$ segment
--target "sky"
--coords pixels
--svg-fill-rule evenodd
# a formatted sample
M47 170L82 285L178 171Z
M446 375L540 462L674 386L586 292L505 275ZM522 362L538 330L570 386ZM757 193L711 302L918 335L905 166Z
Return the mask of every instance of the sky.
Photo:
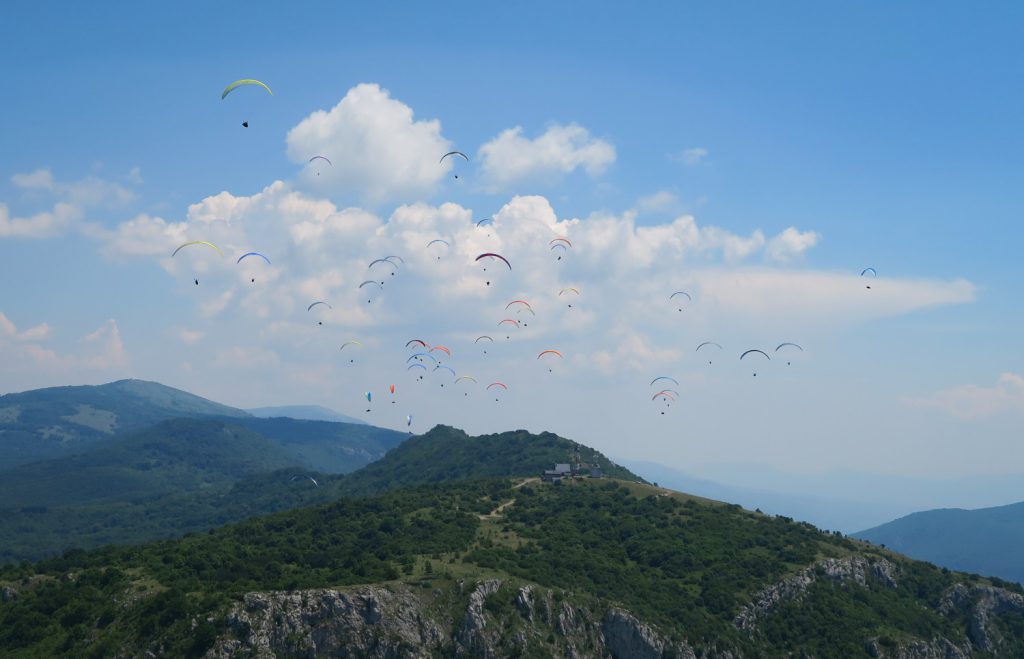
M1024 46L1018 37L1024 9L1019 3L776 4L552 3L391 3L387 8L330 3L62 3L62 10L14 1L0 29L0 58L6 63L0 132L0 392L131 378L154 380L238 407L317 403L380 425L421 432L441 422L477 433L521 428L554 431L621 458L652 461L693 473L734 462L806 474L851 469L919 478L958 478L1023 472L1024 360L1021 241ZM673 401L652 400L657 376L673 377ZM238 78L257 78L273 90L244 85L222 99L223 87ZM410 339L446 346L411 361Z

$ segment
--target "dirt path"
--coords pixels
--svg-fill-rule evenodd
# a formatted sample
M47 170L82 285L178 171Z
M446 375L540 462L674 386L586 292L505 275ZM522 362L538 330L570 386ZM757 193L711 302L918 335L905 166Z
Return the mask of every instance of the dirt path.
M524 480L515 485L514 485L512 489L517 489L527 484L532 483L540 482L540 478L536 477L532 477Z
M480 520L493 519L501 515L504 510L515 503L515 498L503 503L498 506L487 515L479 515Z

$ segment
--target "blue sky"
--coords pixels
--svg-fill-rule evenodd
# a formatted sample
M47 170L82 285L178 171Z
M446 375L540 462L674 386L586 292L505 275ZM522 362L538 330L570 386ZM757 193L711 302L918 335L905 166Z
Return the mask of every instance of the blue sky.
M844 466L936 477L1015 471L1024 453L1017 440L1024 415L1021 240L1024 50L1017 37L1024 13L1019 4L904 3L897 6L725 3L707 6L446 3L444 11L415 2L382 9L322 2L282 6L251 2L46 7L14 2L0 28L0 56L6 63L0 156L0 323L0 389L8 391L129 376L166 382L233 405L316 403L360 415L362 392L396 381L403 395L366 416L385 425L449 423L482 432L518 427L554 430L623 457L659 460L679 468L736 459L808 472ZM405 340L421 335L432 343L453 344L458 370L516 382L499 405L479 392L471 404L403 373ZM168 260L177 238L208 239L215 235L232 247L265 250L276 263L254 285L231 264ZM495 331L506 301L526 294L539 303L534 328L483 357L468 336ZM352 291L379 250L411 259L370 313ZM754 379L736 358L741 350L789 340L806 345L804 358L787 371L777 364ZM492 239L519 257L514 275L481 292L471 253ZM679 402L665 415L650 403L647 382L664 371L683 382ZM318 335L304 313L314 293L343 301ZM421 257L420 238L445 235L458 245L439 265ZM706 370L691 349L704 338L722 341L728 355ZM551 374L524 366L544 347L561 348L567 357ZM360 364L338 361L337 346L348 337L369 340ZM274 96L248 87L220 101L222 87L241 76L266 80ZM472 161L453 170L436 165L441 147L463 149ZM562 233L575 242L563 263L552 263L546 241ZM679 313L663 299L678 286L695 290L694 305ZM314 151L329 154L336 165L318 177L304 162ZM555 293L568 284L582 288L580 304L570 313ZM474 219L501 214L494 237L468 230ZM869 294L855 276L868 265L881 275Z

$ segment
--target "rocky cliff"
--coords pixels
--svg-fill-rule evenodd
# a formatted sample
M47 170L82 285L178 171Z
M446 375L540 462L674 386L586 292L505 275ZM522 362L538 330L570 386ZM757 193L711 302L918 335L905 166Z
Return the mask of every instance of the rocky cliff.
M635 659L739 659L746 654L727 639L701 639L704 649L696 649L688 639L673 638L619 606L563 591L498 579L486 579L437 588L430 585L393 584L342 590L322 589L291 592L250 593L227 614L227 630L206 656L212 658L297 656L366 657L385 659L438 657L545 657ZM943 593L937 611L944 616L967 619L969 632L964 638L864 638L864 654L881 659L964 659L980 656L1010 656L1001 651L1001 615L1024 615L1024 597L997 587L959 584ZM749 603L740 609L733 622L738 633L756 646L773 647L769 639L763 639L762 624L787 606L801 603L814 583L827 583L855 589L899 588L900 567L886 560L855 556L825 560L754 594Z

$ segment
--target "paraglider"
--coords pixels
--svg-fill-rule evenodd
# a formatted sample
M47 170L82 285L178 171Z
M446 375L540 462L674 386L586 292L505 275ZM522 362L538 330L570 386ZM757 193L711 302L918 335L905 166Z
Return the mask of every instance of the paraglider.
M236 265L241 264L242 261L248 257L259 257L263 259L268 265L272 265L270 259L265 255L261 253L257 252L247 252L239 257L236 262ZM255 279L253 276L251 279L251 283L255 283Z
M780 344L776 347L775 352L778 352L781 348L786 347L792 347L797 349L801 352L803 352L803 348L797 344L789 342L785 342ZM791 361L786 361L787 366L791 365Z
M761 350L757 349L750 349L741 354L740 360L742 360L749 355L755 354L759 354L770 360L770 356L765 352ZM756 377L757 374L756 371L752 374Z
M475 344L480 342L482 339L486 339L488 342L493 343L493 338L489 336L485 335L482 335L477 338L474 342ZM485 354L487 354L486 348L483 352Z
M452 151L443 155L439 161L439 163L443 163L445 159L451 156L460 156L468 162L469 159L467 155L459 151ZM458 179L458 175L454 175L454 179Z
M216 250L220 256L224 256L221 249L211 242L205 241L188 241L177 247L172 253L172 258L177 255L177 253L186 247L196 245L204 245L212 248ZM195 285L199 286L198 278L194 278Z
M432 246L436 244L444 245L446 247L450 247L450 243L443 239L432 239L427 245L428 250ZM439 252L436 257L437 261L442 258Z
M375 280L366 280L361 283L357 288L361 289L368 285L373 285L377 286L378 290L382 290L383 286L382 282L379 282ZM366 303L371 303L373 298L368 298Z
M720 351L722 348L722 346L715 342L707 341L698 345L695 351L698 352L705 346L712 346L717 347ZM712 362L710 359L707 364L711 364Z
M537 357L537 360L539 360L546 355L554 355L561 359L565 359L564 358L560 351L553 349L548 349L540 352ZM549 367L548 369L549 373L553 370Z
M561 296L566 293L572 292L577 296L581 295L578 289L574 287L566 287L561 289L558 295ZM572 308L572 303L567 303L568 308Z
M872 267L868 267L863 270L860 274L861 278L870 274L871 278L877 278L877 271ZM871 285L866 285L866 287L869 291L871 289Z
M251 85L256 86L260 86L273 96L272 90L264 83L258 80L252 79L240 79L231 83L223 90L221 98L224 100L228 94L229 94L238 87ZM249 124L247 120L242 121L242 128L248 128Z
M692 302L692 298L688 292L682 291L677 291L670 295L670 300L675 298L678 296L686 296L687 300ZM680 312L684 309L681 305L678 309Z
M316 301L312 303L307 307L307 312L311 311L315 307L319 305L323 305L330 309L334 309L328 302L324 301ZM320 319L317 324L321 326L324 324Z
M487 386L486 389L488 392L494 388L500 388L507 391L508 389L507 385L501 382L493 382ZM497 403L500 399L496 396L495 400Z
M412 416L411 415L407 415L406 419L407 427L411 427L412 420Z
M344 342L341 346L339 350L342 351L348 346L354 346L363 347L363 345L360 341L355 339L351 339ZM354 358L349 360L349 363L354 363Z
M549 248L552 252L558 249L563 253L572 247L572 243L565 237L557 237L549 242ZM562 256L560 253L556 260L561 260Z
M376 259L369 264L368 269L372 269L376 264L387 264L391 266L395 269L391 271L392 277L398 269L398 265L391 260L391 258L400 258L398 257L387 257L389 258Z
M463 375L455 378L455 384L458 384L460 381L465 380L471 381L476 385L477 381L475 377L467 375ZM464 392L464 396L468 396L468 392Z
M322 160L326 162L333 167L333 163L329 159L324 156L320 155L316 155L309 159L309 163L313 163L316 160ZM317 176L320 176L320 172L321 171L317 170Z

